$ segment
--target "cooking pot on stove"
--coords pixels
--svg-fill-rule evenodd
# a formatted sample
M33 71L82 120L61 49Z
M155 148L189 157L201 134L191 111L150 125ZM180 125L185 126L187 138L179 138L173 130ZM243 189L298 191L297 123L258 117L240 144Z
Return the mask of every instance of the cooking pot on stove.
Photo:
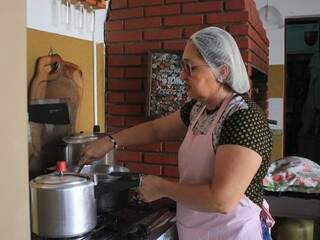
M97 202L97 210L98 214L114 211L118 210L126 206L128 202L129 188L139 187L142 175L141 173L135 173L131 172L128 168L122 166L116 165L86 165L82 168L81 173L86 174L92 174L96 175L98 184L95 187L95 194Z
M30 181L32 226L32 232L39 236L49 238L68 238L82 235L90 231L96 226L97 220L97 216L96 201L94 191L94 187L95 183L94 178L80 174L70 173L55 172L53 173L39 176Z
M74 134L67 136L65 136L62 140L63 142L58 145L58 147L62 148L62 152L60 148L60 151L62 154L61 158L65 160L70 168L77 165L81 157L81 153L86 146L93 141L96 140L101 137L103 137L106 135L99 133L80 133L78 134ZM114 162L114 152L112 151L108 153L107 153L104 158L98 160L94 162L96 163L101 164L113 164Z

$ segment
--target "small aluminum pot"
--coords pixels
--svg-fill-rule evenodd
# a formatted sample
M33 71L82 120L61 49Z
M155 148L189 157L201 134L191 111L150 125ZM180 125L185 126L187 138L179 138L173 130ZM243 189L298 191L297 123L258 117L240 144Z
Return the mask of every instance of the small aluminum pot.
M88 144L93 141L98 139L98 136L94 134L89 134L79 133L81 134L76 134L68 136L67 136L62 139L65 144L64 147L64 159L67 163L68 166L76 166L78 163L81 157L81 153L86 146Z
M91 133L87 134L83 133L79 133L64 137L60 143L57 146L60 157L61 158L56 160L64 160L67 162L68 168L70 167L71 171L73 166L77 166L79 161L81 157L81 153L86 146L93 141L105 136L104 134L98 133ZM114 151L113 150L108 153L102 158L95 161L94 164L102 164L115 165Z
M80 236L90 231L96 226L97 220L97 215L96 202L94 192L94 181L88 177L69 173L62 175L56 172L54 173L40 176L30 181L31 201L32 232L40 237L51 238L68 238Z

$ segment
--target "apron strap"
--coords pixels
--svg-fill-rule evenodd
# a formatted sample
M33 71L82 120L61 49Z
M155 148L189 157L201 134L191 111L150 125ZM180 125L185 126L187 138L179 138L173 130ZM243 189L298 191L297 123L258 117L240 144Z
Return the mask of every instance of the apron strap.
M196 117L193 122L192 122L190 127L191 131L192 131L192 130L198 121L199 119L206 107L206 105L204 105L201 109Z
M207 133L211 135L212 135L212 133L218 122L223 114L229 103L232 98L233 94L231 93L227 96L226 96L215 117L214 120L208 129Z
M275 223L275 221L269 211L267 202L265 201L267 200L263 200L263 203L261 207L260 217L265 220L266 224L269 227L267 228L272 228Z

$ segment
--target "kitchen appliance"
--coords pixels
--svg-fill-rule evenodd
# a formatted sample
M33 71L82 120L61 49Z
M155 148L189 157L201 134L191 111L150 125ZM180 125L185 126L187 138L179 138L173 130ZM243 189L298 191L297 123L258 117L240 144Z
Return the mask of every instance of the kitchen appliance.
M85 234L90 231L96 226L97 220L96 200L94 193L94 187L95 183L94 178L87 176L71 173L55 172L53 173L39 176L30 181L31 201L32 232L42 237L51 238L59 238L74 237Z
M132 197L128 205L126 207L116 211L98 215L97 226L91 231L84 235L69 239L70 240L136 240L178 240L175 219L175 203L172 201L167 199L163 199L150 203L146 203L139 201ZM42 238L34 234L32 236L32 240L50 240L52 239Z

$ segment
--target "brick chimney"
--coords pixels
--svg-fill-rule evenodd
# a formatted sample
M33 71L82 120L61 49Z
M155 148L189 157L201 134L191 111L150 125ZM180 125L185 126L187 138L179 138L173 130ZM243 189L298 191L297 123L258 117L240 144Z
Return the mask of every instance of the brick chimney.
M148 50L153 49L183 50L186 42L192 33L207 26L215 26L224 28L234 36L239 47L250 78L254 78L253 71L266 76L268 71L268 42L264 28L258 14L254 0L217 0L213 1L193 0L114 0L110 2L108 17L106 23L106 56L107 62L106 73L107 89L106 130L111 133L149 120L145 115L147 84L147 62ZM173 178L178 178L177 161L177 151L181 142L163 142L141 146L134 146L118 151L117 156L118 161L122 162L133 171L142 171L146 174L150 174ZM266 109L266 80L262 88L265 92L262 98L260 105ZM256 79L252 79L254 87Z

